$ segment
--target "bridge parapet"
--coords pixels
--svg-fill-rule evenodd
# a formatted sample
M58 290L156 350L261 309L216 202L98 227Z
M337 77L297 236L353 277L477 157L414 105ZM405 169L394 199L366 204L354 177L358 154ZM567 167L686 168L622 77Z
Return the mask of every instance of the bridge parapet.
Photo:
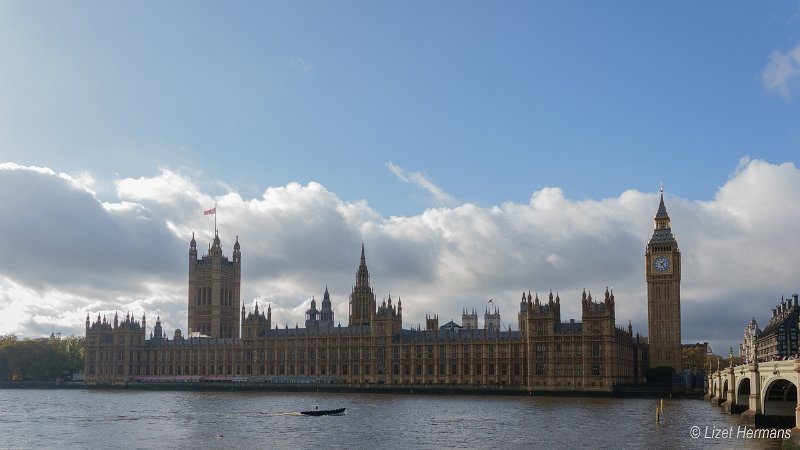
M755 426L778 423L783 424L787 422L775 422L775 420L791 420L793 415L794 423L783 426L794 426L792 434L800 437L800 405L797 388L800 384L800 359L765 361L725 368L709 374L707 380L708 386L705 398L716 404L720 404L726 413L742 413L742 418L745 423Z

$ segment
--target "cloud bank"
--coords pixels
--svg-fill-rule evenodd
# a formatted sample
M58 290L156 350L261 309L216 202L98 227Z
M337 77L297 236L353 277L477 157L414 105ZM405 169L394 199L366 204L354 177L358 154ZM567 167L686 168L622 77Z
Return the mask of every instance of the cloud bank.
M482 207L469 203L431 208L416 216L383 217L362 201L345 201L316 182L269 187L259 197L247 198L232 190L215 198L203 191L198 174L163 168L154 176L116 180L116 198L102 199L91 189L91 175L70 176L49 169L4 164L0 166L0 199L7 216L0 224L7 257L0 260L0 334L35 336L56 332L82 334L86 313L114 315L114 311L160 317L167 331L186 328L186 295L189 241L195 232L201 253L213 237L213 218L201 212L217 202L217 225L226 255L238 235L243 254L242 302L247 305L271 303L276 324L301 324L311 296L321 296L327 284L331 293L337 322L347 323L348 295L354 282L361 242L365 242L373 286L377 296L403 299L404 327L423 325L425 314L439 314L440 320L460 322L462 307L483 311L489 298L500 307L504 325L516 329L516 313L521 292L561 293L563 320L580 319L580 294L583 288L599 293L611 286L616 293L618 322L647 334L643 254L658 203L658 194L628 190L616 197L598 200L572 200L555 186L534 191L528 202ZM800 172L794 165L744 160L711 201L696 201L666 196L666 203L683 257L682 308L684 342L709 341L719 354L739 342L745 323L753 316L763 325L772 306L798 289L795 259L800 250L795 228L800 219Z

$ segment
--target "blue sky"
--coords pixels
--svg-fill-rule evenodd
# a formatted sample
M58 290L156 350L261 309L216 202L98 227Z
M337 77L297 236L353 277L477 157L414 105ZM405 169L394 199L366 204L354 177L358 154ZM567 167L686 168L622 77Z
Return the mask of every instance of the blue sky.
M348 199L364 199L385 214L411 214L430 206L408 186L395 182L384 162L423 172L458 199L485 205L528 198L530 189L556 185L577 198L604 198L628 189L654 190L662 180L674 194L709 200L742 156L794 162L800 137L797 104L765 92L760 75L773 51L786 52L800 41L798 2L672 2L660 5L653 2L416 2L267 2L138 4L133 2L106 5L90 2L7 2L2 5L3 119L5 131L0 141L7 160L56 167L68 172L91 171L98 179L153 174L158 166L187 166L256 194L266 185L317 180Z
M98 216L105 223L125 221L114 214L135 209L162 228L151 231L182 256L186 230L198 225L188 212L235 194L245 209L273 194L281 198L318 195L363 218L357 225L344 213L348 244L372 237L376 257L396 243L400 267L420 266L417 257L438 255L434 241L450 234L427 234L408 224L420 222L440 231L448 226L431 218L466 214L465 205L491 214L504 206L528 205L557 191L569 205L624 204L626 190L642 195L644 230L637 218L631 232L645 241L656 204L649 204L662 182L678 211L717 207L724 189L756 172L768 178L766 167L785 175L789 186L797 185L796 174L781 164L797 167L800 150L800 3L796 1L754 2L705 1L647 2L489 2L467 1L407 2L4 2L0 2L0 162L50 169L67 186L87 188L112 217ZM8 293L16 286L46 303L66 292L97 308L124 307L156 294L179 316L185 282L164 291L120 294L92 288L78 295L70 284L21 282L24 276L0 269ZM289 314L302 314L302 303L325 282L324 263L282 296ZM197 194L197 206L181 199L179 217L157 213L158 194L179 185ZM705 340L734 341L749 318L775 305L748 307L745 295L731 330ZM75 319L18 312L19 320L6 327L21 334L33 330L18 324L34 319L67 327ZM333 247L319 251L343 266L329 271L351 279L357 264ZM763 295L768 303L799 288L791 274ZM730 294L704 291L699 280L685 281L685 290L697 286L698 305L708 305ZM590 276L564 262L564 284L579 287ZM791 220L797 208L796 196L791 205L774 205L777 216ZM416 254L401 247L404 238L428 243ZM54 240L70 238L61 224L47 228ZM264 290L288 285L282 275L274 274ZM677 234L691 240L694 232L673 219ZM160 184L149 196L127 186ZM627 276L609 273L596 291ZM246 226L228 221L227 240ZM687 214L686 224L704 227L702 216ZM91 230L97 224L76 218L76 229ZM20 201L25 196L12 188L5 201ZM251 245L251 252L268 255L273 249ZM273 294L253 291L248 301ZM630 256L640 266L641 246ZM342 281L339 300L344 301L348 286ZM436 292L450 288L442 277ZM226 220L247 219L232 211ZM628 315L642 323L638 308ZM384 243L376 229L393 237ZM160 276L141 269L149 281ZM9 224L5 234L20 232ZM490 289L473 295L493 296ZM690 338L705 339L698 330Z

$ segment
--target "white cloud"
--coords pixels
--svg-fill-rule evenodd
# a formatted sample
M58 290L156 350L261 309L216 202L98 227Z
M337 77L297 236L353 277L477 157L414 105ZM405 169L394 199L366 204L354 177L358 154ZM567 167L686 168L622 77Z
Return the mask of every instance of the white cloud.
M313 65L308 62L302 58L297 57L291 61L290 60L289 67L292 69L296 69L302 72L307 72L313 69Z
M83 172L74 177L65 173L58 173L49 168L34 166L24 166L11 162L0 163L0 171L17 172L29 172L58 177L68 183L72 188L82 190L94 197L97 193L91 188L95 183L94 178L87 172Z
M188 201L197 202L204 201L206 205L213 203L211 197L200 192L198 186L186 176L181 173L162 168L158 177L141 177L137 179L128 178L116 181L117 193L121 199L133 201L146 200L153 202L170 204L180 201Z
M0 167L0 202L15 213L14 219L0 222L0 235L7 237L4 250L13 257L0 260L0 333L27 335L82 333L86 313L113 315L114 311L147 316L150 325L159 314L167 331L186 327L186 282L188 242L194 231L202 252L212 237L213 218L201 212L216 200L218 225L224 253L230 254L237 234L243 253L242 301L246 306L271 304L277 325L303 323L303 313L311 296L320 297L328 284L338 322L347 323L348 295L354 282L361 242L365 241L372 282L378 299L389 296L403 298L405 328L423 323L425 313L458 320L462 307L481 309L491 297L500 308L504 322L515 327L519 293L530 290L544 296L550 289L561 294L563 320L580 319L580 291L585 287L598 296L608 285L615 288L618 324L632 320L635 328L647 335L643 257L659 195L630 190L610 199L577 201L566 197L559 188L544 188L532 194L528 203L506 203L486 208L468 204L433 209L408 217L382 217L364 201L346 202L317 182L270 187L259 197L245 198L233 190L215 197L201 189L199 174L162 169L155 176L118 180L118 201L102 201L69 178L49 169L4 165ZM683 254L683 340L709 340L718 351L737 342L744 326L753 315L761 322L782 294L798 292L795 258L800 251L800 241L794 237L800 217L800 171L793 165L744 159L711 201L700 202L666 196L667 207Z
M791 99L792 89L796 88L800 75L800 45L784 53L778 51L774 51L770 54L768 63L761 73L761 78L764 88L769 91L774 91L786 99Z
M443 206L451 206L457 204L456 199L437 186L432 182L423 174L419 172L407 172L398 166L391 162L385 162L387 168L401 181L414 184L418 187L429 192L433 197L437 204Z

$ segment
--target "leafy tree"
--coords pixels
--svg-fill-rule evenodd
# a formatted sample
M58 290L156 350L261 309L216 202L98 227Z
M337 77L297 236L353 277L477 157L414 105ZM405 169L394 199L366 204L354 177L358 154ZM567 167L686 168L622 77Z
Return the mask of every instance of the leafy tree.
M85 337L80 337L70 336L62 341L63 345L63 352L69 363L68 371L71 373L84 371L85 361Z
M64 374L82 370L84 366L84 338L77 338L73 336L62 340L48 339L26 339L20 340L14 335L0 336L0 380L21 380L52 381Z
M706 369L708 363L707 359L706 348L705 346L696 346L683 349L683 360L685 367L689 368L694 372L701 369Z

